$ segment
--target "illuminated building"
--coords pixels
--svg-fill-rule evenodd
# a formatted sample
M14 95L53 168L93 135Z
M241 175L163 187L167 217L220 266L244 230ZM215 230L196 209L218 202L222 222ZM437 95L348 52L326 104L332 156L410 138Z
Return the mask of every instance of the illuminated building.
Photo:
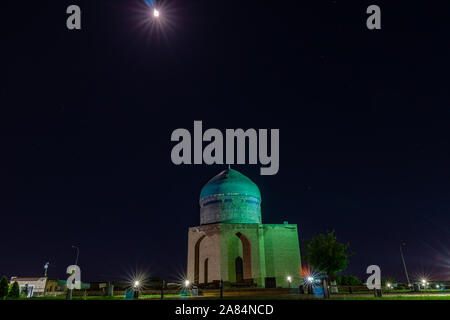
M261 213L261 196L259 188L247 177L235 170L228 168L214 177L202 188L200 196L200 226L189 228L188 239L188 255L187 278L194 283L200 285L220 281L252 285L260 287L281 287L298 286L301 282L300 265L300 254L297 225L293 224L262 224Z

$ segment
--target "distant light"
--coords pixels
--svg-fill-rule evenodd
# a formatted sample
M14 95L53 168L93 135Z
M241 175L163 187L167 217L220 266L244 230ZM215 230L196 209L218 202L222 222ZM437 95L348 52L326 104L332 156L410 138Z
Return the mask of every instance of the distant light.
M138 287L140 285L140 281L136 280L134 283L134 287Z
M424 285L428 282L424 279L421 280Z
M387 283L387 287L389 287L390 289L391 285L390 283L389 283Z
M437 290L440 286L438 285L436 285Z
M185 287L188 287L190 283L190 281L189 280L185 280Z
M289 282L293 281L292 280L291 276L287 276L287 281Z
M307 277L307 281L312 282L314 281L314 278L312 276L308 276L310 277Z
M153 12L153 16L155 17L159 17L160 16L160 12L156 9L154 9Z

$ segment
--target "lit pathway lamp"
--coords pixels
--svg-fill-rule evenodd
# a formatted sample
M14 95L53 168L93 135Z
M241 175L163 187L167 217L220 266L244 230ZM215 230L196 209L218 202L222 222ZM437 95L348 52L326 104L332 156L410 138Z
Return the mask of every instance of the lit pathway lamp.
M133 285L134 299L138 299L139 297L139 291L140 281L138 280L136 280Z
M181 296L189 296L189 293L190 281L186 279L185 281L184 279L183 285L183 289L181 293Z
M422 279L421 281L422 283L423 289L425 289L427 282L427 280L426 279Z
M289 287L290 289L291 287L292 277L291 276L287 276L287 280Z
M312 294L313 293L314 277L310 276L308 276L307 279L307 288L308 294Z

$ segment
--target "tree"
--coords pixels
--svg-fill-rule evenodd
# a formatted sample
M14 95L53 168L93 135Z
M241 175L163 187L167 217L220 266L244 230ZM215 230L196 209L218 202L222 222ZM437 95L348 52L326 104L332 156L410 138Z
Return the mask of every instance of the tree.
M9 284L8 285L8 280L6 276L2 276L1 280L0 281L0 299L4 299L8 294Z
M351 275L340 275L336 276L336 281L338 285L345 286L357 286L362 285L362 283L357 276Z
M20 294L20 291L19 286L17 281L15 281L11 287L10 292L9 290L8 297L11 298L19 298Z
M345 270L348 264L348 257L353 253L348 252L349 244L346 244L338 242L335 235L335 231L334 230L325 234L320 234L314 237L309 241L305 241L306 249L306 260L316 271L325 272L330 280L334 280L336 272Z

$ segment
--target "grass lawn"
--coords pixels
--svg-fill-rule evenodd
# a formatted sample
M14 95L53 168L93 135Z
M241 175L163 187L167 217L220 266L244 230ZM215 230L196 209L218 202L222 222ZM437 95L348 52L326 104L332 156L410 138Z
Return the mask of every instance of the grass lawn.
M372 297L363 297L359 296L355 297L332 297L331 300L450 300L450 295L443 296L439 295L429 295L425 296L417 295L397 295L399 296L394 296Z
M365 293L367 294L348 294L332 295L329 300L450 300L450 294L437 294L439 293L429 294L424 293L416 294L384 294L383 297L374 297L373 295ZM245 295L227 296L225 295L224 300L264 300L268 301L273 300L316 300L315 296L309 295L283 294L281 295ZM219 300L219 297L215 296L207 296L191 297L181 296L178 294L168 294L163 297L172 300ZM105 296L73 296L72 300L125 300L123 295L116 295L111 297ZM31 300L35 301L44 300L67 300L65 295L60 296L45 296L29 298L21 298L18 300ZM161 295L141 295L139 300L159 300Z

